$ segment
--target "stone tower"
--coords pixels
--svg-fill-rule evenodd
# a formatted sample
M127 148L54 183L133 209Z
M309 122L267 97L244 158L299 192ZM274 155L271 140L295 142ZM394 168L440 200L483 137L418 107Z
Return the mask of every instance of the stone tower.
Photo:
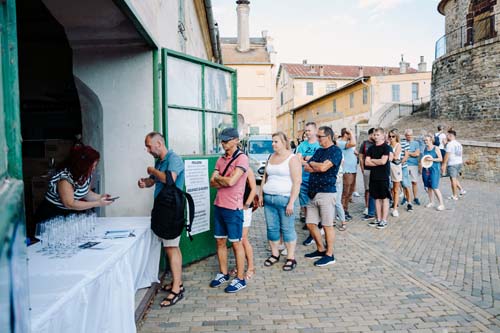
M500 120L500 37L498 33L500 29L500 0L441 0L438 5L438 11L445 16L445 35L436 42L436 58L432 70L432 81L430 113L432 117L440 117L452 119L483 119Z

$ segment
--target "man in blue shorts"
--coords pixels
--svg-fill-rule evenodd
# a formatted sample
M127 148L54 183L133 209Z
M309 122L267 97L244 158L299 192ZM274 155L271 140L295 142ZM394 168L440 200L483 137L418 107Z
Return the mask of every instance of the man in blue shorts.
M306 216L306 207L309 202L308 192L309 184L309 179L310 173L304 170L304 165L308 163L309 160L320 146L316 136L317 132L317 128L316 123L312 122L308 122L305 127L305 134L308 139L301 142L297 149L297 155L302 164L303 168L302 177L302 181L300 189L299 200L300 206L304 213L304 216ZM314 242L313 238L310 234L307 239L302 244L308 246Z

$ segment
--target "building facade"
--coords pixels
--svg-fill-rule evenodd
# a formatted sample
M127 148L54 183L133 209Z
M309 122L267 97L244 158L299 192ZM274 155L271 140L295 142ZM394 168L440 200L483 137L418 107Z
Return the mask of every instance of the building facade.
M262 31L262 37L249 37L249 25L250 1L236 1L237 5L238 27L238 38L221 38L221 48L223 64L237 70L238 82L237 92L238 102L239 128L242 135L255 134L271 134L276 128L274 112L275 108L274 61L275 50L271 38L266 31Z
M344 127L360 130L359 125L368 125L372 127L386 126L396 118L402 115L401 110L410 111L412 106L419 105L429 100L431 72L419 72L402 74L371 76L364 76L356 79L334 91L319 97L305 104L292 109L293 117L294 138L300 138L307 122L314 121L320 126L330 126L337 132Z
M276 116L277 128L284 131L288 135L297 132L294 127L293 114L293 110L298 107L338 89L358 78L365 76L380 75L385 73L387 75L399 73L402 68L392 67L360 66L327 65L325 64L308 64L306 59L302 64L295 64L285 63L280 65L277 75L276 82ZM403 71L416 72L416 70L409 67L408 63L403 61Z
M451 119L479 119L496 120L500 119L500 77L498 73L498 64L500 60L500 2L496 0L441 0L438 5L438 11L445 16L445 35L436 42L436 59L433 64L432 93L430 112L431 117L441 117Z

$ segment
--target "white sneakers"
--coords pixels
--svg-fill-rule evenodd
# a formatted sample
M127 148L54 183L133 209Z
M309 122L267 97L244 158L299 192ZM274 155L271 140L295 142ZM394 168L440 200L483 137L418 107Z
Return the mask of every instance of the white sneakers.
M436 209L436 210L441 211L445 210L445 206L443 205L439 205Z
M368 208L365 208L363 212L364 215L368 215Z
M453 200L457 201L458 199L459 198L454 196L450 196L449 195L448 200Z
M424 207L429 208L430 208L434 206L434 204L433 203L429 203Z
M399 213L398 210L393 210L391 214L393 217L399 217Z

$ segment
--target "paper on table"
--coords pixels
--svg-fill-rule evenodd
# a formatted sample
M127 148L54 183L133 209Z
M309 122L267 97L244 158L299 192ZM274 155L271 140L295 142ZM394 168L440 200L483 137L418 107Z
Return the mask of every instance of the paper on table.
M134 231L135 230L109 230L111 231L106 231L104 237L102 237L106 239L125 238L135 236Z

